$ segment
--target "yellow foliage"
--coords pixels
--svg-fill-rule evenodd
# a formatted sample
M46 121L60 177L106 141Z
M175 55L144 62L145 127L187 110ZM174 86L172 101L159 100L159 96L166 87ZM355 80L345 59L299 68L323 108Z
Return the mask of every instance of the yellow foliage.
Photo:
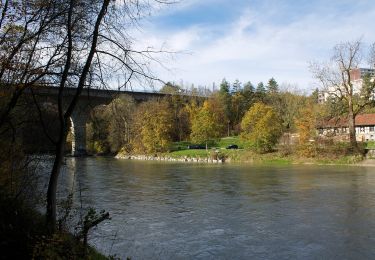
M244 140L249 141L255 149L261 152L266 152L270 151L277 142L280 136L282 129L281 121L277 114L272 107L264 104L260 102L253 105L246 113L243 118L241 124L242 131L241 136Z
M297 132L299 135L299 141L300 145L308 143L311 138L315 137L316 131L315 126L316 128L316 122L313 105L309 104L303 108L300 112L299 118L295 121L296 129L297 127Z
M149 153L162 152L166 151L171 141L171 134L173 127L173 117L167 102L163 101L148 101L140 105L136 113L135 117L135 121L133 127L133 133L135 137L132 141L133 149L136 152L142 152Z
M206 142L209 140L218 138L222 135L225 130L225 125L226 123L224 109L222 105L219 100L215 98L210 99L205 101L200 109L196 109L195 113L191 117L191 140L196 143L201 143Z

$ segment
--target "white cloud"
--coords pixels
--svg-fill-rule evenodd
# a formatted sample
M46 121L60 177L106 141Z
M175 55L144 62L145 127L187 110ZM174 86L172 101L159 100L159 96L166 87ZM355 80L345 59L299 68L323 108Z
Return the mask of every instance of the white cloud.
M247 9L243 11L241 15L228 26L220 30L218 25L200 27L196 25L177 31L171 31L160 29L150 26L144 32L143 43L138 46L162 46L166 43L168 50L192 52L192 55L184 54L178 55L173 59L164 62L167 67L172 68L172 72L156 69L162 79L169 81L179 82L181 79L198 85L210 85L214 82L219 83L224 76L231 82L238 78L243 82L250 80L255 83L274 77L280 82L297 83L302 89L312 88L312 79L308 67L308 61L328 59L332 48L336 43L357 39L362 36L365 42L375 42L375 37L372 31L371 23L375 13L374 9L359 13L355 13L345 16L341 16L333 13L325 16L320 13L312 13L290 23L271 23L274 11L271 7L269 12L260 14L255 10ZM188 4L196 3L193 1Z

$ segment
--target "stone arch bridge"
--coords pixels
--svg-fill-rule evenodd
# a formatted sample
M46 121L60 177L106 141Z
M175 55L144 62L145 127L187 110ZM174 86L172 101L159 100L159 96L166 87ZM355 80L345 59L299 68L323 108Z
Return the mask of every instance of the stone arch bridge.
M123 95L127 95L133 97L136 102L140 102L164 97L168 95L163 93L155 92L120 91L85 88L81 94L75 109L71 117L71 131L73 135L72 146L72 155L77 156L86 155L86 123L92 109L100 105L108 105L113 99L121 97ZM52 87L39 86L33 89L33 93L37 98L38 102L43 103L48 103L57 104L58 88ZM65 88L64 92L63 105L67 106L75 95L76 89L74 88Z

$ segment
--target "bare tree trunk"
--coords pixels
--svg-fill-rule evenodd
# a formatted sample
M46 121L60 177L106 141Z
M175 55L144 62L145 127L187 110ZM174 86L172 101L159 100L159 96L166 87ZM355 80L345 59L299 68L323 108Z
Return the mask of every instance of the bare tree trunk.
M353 110L353 104L351 99L349 99L348 106L349 110L348 115L349 136L351 147L353 148L354 152L359 152L358 144L356 139L355 124L355 116Z
M47 194L47 213L46 218L48 227L51 232L54 232L56 227L56 200L57 184L59 175L64 157L64 149L68 130L67 127L67 123L71 116L74 110L84 86L96 49L99 32L99 27L104 16L105 16L110 0L104 0L95 23L91 45L89 53L81 74L79 80L75 95L62 118L61 116L62 106L61 101L62 95L62 91L65 85L66 77L69 69L70 65L70 59L68 54L67 61L60 86L59 97L60 127L60 137L56 149L56 154L54 163L50 178ZM71 0L71 7L73 4L74 0ZM72 30L69 25L68 32ZM73 47L69 46L68 51Z
M47 212L46 214L47 226L50 232L53 233L56 227L56 198L57 184L60 171L64 157L65 147L65 143L67 134L63 134L65 135L58 140L56 151L55 158L53 166L50 177L47 193Z

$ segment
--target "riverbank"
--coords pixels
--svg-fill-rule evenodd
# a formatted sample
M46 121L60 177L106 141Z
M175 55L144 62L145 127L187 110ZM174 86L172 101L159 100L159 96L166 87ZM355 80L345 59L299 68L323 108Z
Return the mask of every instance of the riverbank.
M240 149L236 150L217 150L219 149L211 150L193 150L184 150L167 153L148 155L117 154L115 158L120 159L154 161L164 161L190 163L208 163L212 164L233 163L264 164L275 164L279 165L298 164L332 165L358 165L375 166L375 161L364 157L360 155L342 155L318 156L310 158L300 156L293 154L288 154L286 155L279 152L275 152L262 154L259 154L249 150Z
M181 157L175 157L163 155L125 155L119 154L114 157L117 159L139 160L150 161L164 161L177 162L198 163L223 163L225 162L225 158L217 158L217 159L206 157L189 157L185 156Z
M68 258L75 259L111 259L98 252L97 250L90 246L85 247L80 239L76 237L68 231L64 230L57 231L53 236L49 235L45 222L45 216L40 213L27 203L19 198L9 197L0 190L0 247L2 259L64 259Z

